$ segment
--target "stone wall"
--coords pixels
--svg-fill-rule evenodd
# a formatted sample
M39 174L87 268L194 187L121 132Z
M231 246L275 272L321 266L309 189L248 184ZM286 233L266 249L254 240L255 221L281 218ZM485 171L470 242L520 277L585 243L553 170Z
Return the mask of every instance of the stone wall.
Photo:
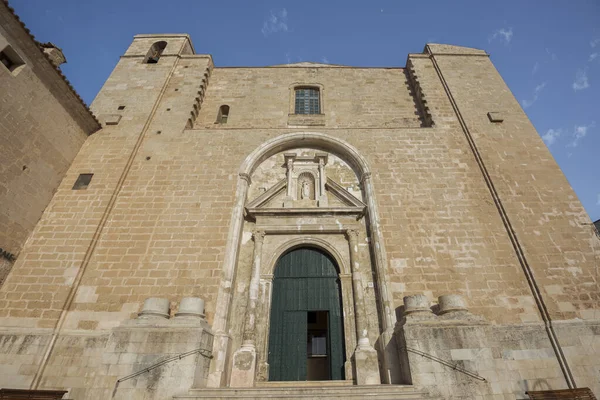
M589 217L563 174L537 132L493 65L485 55L452 55L452 49L440 49L439 45L429 45L429 51L433 53L441 73L471 135L504 209L509 224L526 255L526 263L534 275L551 317L558 319L596 319L599 299L596 265L598 255L593 251L598 242L591 229ZM504 118L502 123L492 123L488 117L487 112L497 112Z
M69 329L76 328L81 319L112 324L130 315L143 299L153 294L165 296L205 296L209 321L213 314L238 169L249 151L269 139L279 135L280 131L254 130L251 135L232 130L190 130L177 134L146 135L109 214L105 212L132 146L131 139L105 131L91 138L86 144L37 227L34 235L0 295L18 292L20 302L1 304L0 317L21 316L42 305L20 297L24 291L51 297L50 309L59 310L92 242L94 247L67 323ZM494 205L486 200L486 191L470 154L460 148L454 131L425 128L398 130L392 136L388 130L321 130L347 141L365 155L375 173L373 179L381 215L382 229L390 265L388 270L397 307L405 295L424 292L432 295L452 290L468 294L474 310L498 321L537 320L537 312ZM71 181L83 171L96 173L87 191L73 191ZM104 217L106 221L101 237L95 239L95 230ZM3 319L5 325L24 324L25 319ZM30 320L35 325L52 324L52 318ZM36 281L33 288L25 288L24 276Z
M141 35L136 38L92 105L105 127L86 141L37 226L0 293L0 325L5 329L50 329L54 332L75 332L79 335L102 335L134 317L145 297L164 296L175 306L183 295L205 298L209 323L214 317L240 165L250 153L270 139L291 132L320 132L343 140L356 148L370 166L385 250L391 293L400 317L403 296L423 293L431 302L442 294L457 293L465 297L473 314L485 318L486 324L454 324L447 334L432 324L406 327L407 341L423 336L422 349L435 352L434 334L441 335L439 358L452 357L451 351L472 348L452 341L458 335L482 349L536 350L517 354L524 360L509 368L506 359L490 350L485 359L501 370L532 371L547 362L538 377L562 388L555 367L538 352L546 348L540 312L505 223L508 215L553 319L569 321L556 330L562 342L575 318L590 320L589 325L576 325L584 337L594 338L598 293L592 246L599 246L583 209L537 134L484 53L453 47L430 47L445 55L409 55L410 75L399 69L328 68L322 67L213 69L211 56L192 54L187 35ZM289 128L290 87L297 84L323 84L325 125ZM590 383L595 373L587 365L599 349L593 348L585 358L578 349L569 359L576 378ZM170 42L158 64L142 63L151 44L160 39ZM226 125L214 125L217 109L223 103L231 105L231 116ZM80 173L95 174L87 190L74 191L71 186ZM240 279L231 286L245 299L249 269L240 269ZM501 211L482 170L482 161L505 208ZM432 127L421 127L421 116L415 115L417 102L433 121ZM409 360L415 383L426 372L416 359ZM502 111L504 123L492 123L486 115L491 111ZM502 390L510 396L524 387L507 385ZM43 380L43 386L72 385L58 380ZM250 244L242 246L241 258L251 257ZM476 393L497 395L489 384ZM368 320L375 332L379 331L375 314ZM476 157L471 143L473 137L483 158ZM53 351L53 357L62 357L62 344ZM236 301L233 310L242 310L245 300ZM522 336L504 340L515 329ZM408 90L406 76L414 81ZM84 382L72 387L92 387Z
M46 57L32 37L4 2L0 2L0 52L10 48L20 58L22 65L11 71L0 64L0 84L3 100L0 104L0 135L2 142L0 149L0 205L0 248L17 256L37 223L87 136L100 128L93 116L61 75ZM11 269L4 264L0 269L0 286Z
M420 127L422 122L404 70L400 68L360 68L319 65L312 67L296 67L292 66L253 68L214 68L206 99L194 128L212 129L221 127L215 126L220 105L230 105L230 112L226 127L232 129L285 128L289 126L308 125L331 128L391 128ZM294 121L294 87L311 85L320 88L321 100L321 112L325 117L311 123L310 121L298 122Z
M178 394L185 394L195 381L201 386L204 378L202 371L207 370L212 344L212 334L206 322L195 319L175 317L172 321L161 318L141 319L126 321L119 327L106 331L68 331L59 336L45 370L41 384L42 388L65 388L69 390L68 398L79 399L123 399L140 398L162 400ZM48 330L16 331L0 333L0 376L0 387L28 388L34 378L52 334ZM144 372L122 382L117 381L137 372ZM151 371L142 371L151 367ZM169 361L157 366L162 361Z
M466 311L442 312L438 304L434 304L435 315L429 308L420 311L406 310L396 328L396 339L399 353L404 362L405 370L411 373L404 378L418 387L427 388L431 394L447 399L527 399L526 392L566 388L566 382L556 358L555 351L548 338L544 324L536 323L497 325ZM565 321L555 326L561 338L562 349L571 362L578 387L590 387L595 394L600 390L596 368L597 350L600 341L600 330L597 322L591 323Z

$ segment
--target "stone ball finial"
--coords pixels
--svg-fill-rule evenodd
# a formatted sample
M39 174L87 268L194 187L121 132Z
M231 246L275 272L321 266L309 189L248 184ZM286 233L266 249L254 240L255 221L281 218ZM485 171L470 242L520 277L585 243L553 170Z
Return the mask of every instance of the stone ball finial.
M426 296L422 294L417 294L419 295L406 296L403 298L405 310L404 311L405 315L406 315L418 312L431 312L430 306L430 302Z
M154 317L169 318L170 314L170 303L168 299L164 298L156 298L152 297L145 300L141 311L138 315L138 317Z
M177 312L174 317L186 317L205 318L204 310L205 304L203 299L196 297L184 297L181 301Z
M465 300L462 296L455 294L451 294L438 297L439 307L439 315L445 314L451 312L464 311L468 311Z

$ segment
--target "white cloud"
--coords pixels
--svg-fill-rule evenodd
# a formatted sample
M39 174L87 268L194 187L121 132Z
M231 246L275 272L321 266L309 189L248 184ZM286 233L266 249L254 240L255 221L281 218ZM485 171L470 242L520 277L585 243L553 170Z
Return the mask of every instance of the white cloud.
M522 104L524 108L527 108L531 106L537 101L542 90L546 87L547 83L548 82L543 82L535 87L533 94L533 98L530 100L522 100Z
M590 45L592 48L596 48L595 47L600 45L600 38L596 38L598 39L595 39L591 41L590 40Z
M328 64L329 64L329 61L324 55L321 60L322 60L323 63Z
M575 80L572 85L574 91L575 90L576 91L586 89L591 86L589 85L587 74L587 69L579 69L576 74L576 76Z
M563 132L559 129L555 130L556 129L550 129L545 133L547 134L542 135L542 138L547 145L547 146L551 146L557 139L561 134Z
M269 16L265 20L262 27L261 31L265 37L273 33L280 32L287 32L288 30L287 10L284 8L278 11L271 10Z
M590 123L592 124L586 125L575 126L572 134L573 138L574 138L572 142L568 144L568 147L577 147L579 143L579 141L583 139L587 134L589 129L594 127L595 126L595 122Z
M591 62L593 61L600 56L600 53L596 52L591 54L590 53L589 60L587 61Z
M548 48L545 48L546 52L554 62L555 61L557 60L557 55L554 53Z
M503 28L497 30L490 36L488 40L490 42L498 38L499 40L504 42L507 46L511 41L513 36L513 32L512 27L511 27L507 29Z
M532 74L536 74L539 68L539 62L536 62L533 67L532 72Z

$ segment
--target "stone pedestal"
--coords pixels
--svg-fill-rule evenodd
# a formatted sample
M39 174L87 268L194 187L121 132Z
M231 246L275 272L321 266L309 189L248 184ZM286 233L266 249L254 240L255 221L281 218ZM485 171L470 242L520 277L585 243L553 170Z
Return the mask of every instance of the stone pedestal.
M437 317L432 311L430 307L430 302L428 298L424 295L419 294L419 295L408 296L404 297L404 318L413 320L434 319Z
M356 371L356 381L357 385L377 385L381 384L381 380L379 370L378 353L370 346L361 347L360 343L354 354L354 358Z
M404 311L405 315L407 315L418 312L431 312L430 308L429 301L425 295L415 295L411 296L405 296L403 300L404 300L404 307L405 307Z
M180 303L178 311L175 315L175 318L198 318L205 319L204 308L204 300L200 298L194 297L183 297Z
M138 318L164 318L168 319L170 315L170 303L168 299L164 298L149 298L144 301L142 309L140 313L138 313Z
M439 310L439 314L442 315L447 313L458 312L467 312L468 310L465 301L462 296L454 294L438 296Z
M232 367L230 383L231 387L254 387L256 360L256 350L254 344L245 344L234 353Z

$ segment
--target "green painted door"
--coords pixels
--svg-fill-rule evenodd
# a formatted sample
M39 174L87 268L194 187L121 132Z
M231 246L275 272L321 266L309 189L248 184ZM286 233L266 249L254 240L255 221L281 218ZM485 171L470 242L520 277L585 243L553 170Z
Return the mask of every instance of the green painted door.
M322 251L312 248L301 248L289 252L282 256L278 262L274 274L269 337L269 352L268 356L270 381L303 381L307 379L307 311L327 311L329 316L327 357L328 356L331 380L344 380L344 367L345 357L339 279L335 264L331 257Z

